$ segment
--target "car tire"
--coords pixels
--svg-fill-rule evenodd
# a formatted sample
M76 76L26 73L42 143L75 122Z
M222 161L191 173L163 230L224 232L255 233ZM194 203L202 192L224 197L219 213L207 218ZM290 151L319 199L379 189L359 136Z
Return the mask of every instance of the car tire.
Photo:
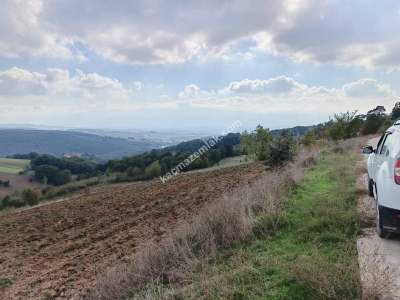
M379 210L379 206L377 201L376 210L376 231L379 237L382 238L386 239L390 237L390 233L384 229L382 227L382 222Z
M370 197L374 197L374 183L372 179L368 178L368 193Z

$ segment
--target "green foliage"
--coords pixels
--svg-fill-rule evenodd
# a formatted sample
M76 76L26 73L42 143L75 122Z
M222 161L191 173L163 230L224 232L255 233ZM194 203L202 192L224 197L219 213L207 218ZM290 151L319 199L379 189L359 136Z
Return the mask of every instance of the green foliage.
M63 185L70 182L71 180L71 174L70 170L66 169L67 170L61 170L56 173L54 180L54 184L57 185Z
M205 141L198 139L178 144L178 145L148 152L138 155L125 157L118 160L111 160L104 164L98 165L97 170L100 172L104 172L109 176L115 175L113 182L120 182L142 180L153 178L160 175L165 174L178 165L186 160L193 154L206 147L207 151L201 152L198 158L190 163L183 171L186 171L205 168L212 166L225 158L233 156L239 155L240 134L236 133L230 133L223 137L215 138L211 138ZM160 165L160 170L153 167ZM153 171L150 170L150 166L154 163L152 167Z
M61 170L54 166L50 165L40 165L35 168L35 178L43 183L47 184L58 185L62 185L67 183L71 181L71 173L68 169L62 170Z
M342 139L346 139L357 136L359 133L363 123L362 119L356 116L356 111L352 112L340 113L334 115L334 120L328 128L328 135L332 140L337 141Z
M363 127L362 130L362 134L366 135L370 134L374 134L378 132L381 127L382 127L386 120L387 119L385 115L379 114L368 114Z
M304 146L309 147L315 144L316 144L316 137L314 133L315 132L310 131L310 132L305 133L304 137L303 135L302 143Z
M274 138L270 146L270 151L268 161L269 165L277 166L281 165L285 162L292 160L296 152L296 143L292 133L288 130L282 130L280 135Z
M242 134L241 145L243 151L254 159L266 162L271 165L276 166L292 159L295 153L296 147L296 142L292 133L288 130L280 130L277 136L273 136L269 130L259 125L254 132Z
M262 161L269 159L270 155L272 136L269 130L264 128L260 125L258 125L255 131L251 133L243 133L241 139L241 146L243 151L254 159Z
M400 118L400 102L397 102L393 108L391 115L391 119L394 120L396 120Z
M154 162L150 164L150 165L146 167L145 172L146 177L150 179L156 177L157 177L161 175L161 167L159 161L154 161Z
M25 203L30 206L33 206L39 203L40 196L38 192L31 189L24 189L22 192L21 197L24 203Z
M5 288L11 285L12 283L12 282L9 278L1 277L0 278L0 290Z
M129 167L126 172L129 177L134 178L141 175L143 172L140 168L136 167Z
M40 194L38 191L30 189L26 189L19 193L15 193L12 195L5 196L4 198L0 199L0 210L13 207L16 208L22 207L27 205L32 206L37 205L40 201Z

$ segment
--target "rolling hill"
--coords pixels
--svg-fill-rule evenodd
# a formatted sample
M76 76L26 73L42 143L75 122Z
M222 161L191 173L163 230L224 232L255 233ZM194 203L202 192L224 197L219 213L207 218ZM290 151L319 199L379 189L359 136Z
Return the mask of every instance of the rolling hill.
M160 143L149 141L137 141L114 137L110 137L78 132L53 130L6 129L0 129L0 157L16 154L23 154L31 152L36 152L44 154L50 154L58 156L68 153L88 154L99 158L106 159L121 157L121 156L141 153L145 151L160 147Z

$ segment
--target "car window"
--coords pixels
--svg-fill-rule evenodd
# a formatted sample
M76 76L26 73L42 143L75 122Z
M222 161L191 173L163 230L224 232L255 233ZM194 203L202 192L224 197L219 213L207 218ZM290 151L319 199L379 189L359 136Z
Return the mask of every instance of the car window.
M379 154L384 155L386 155L388 151L389 147L388 146L390 142L390 138L391 134L389 132L385 137L383 141L380 149L379 150Z
M386 135L386 133L384 133L379 140L377 145L376 149L379 150L380 147ZM377 150L377 154L378 152Z

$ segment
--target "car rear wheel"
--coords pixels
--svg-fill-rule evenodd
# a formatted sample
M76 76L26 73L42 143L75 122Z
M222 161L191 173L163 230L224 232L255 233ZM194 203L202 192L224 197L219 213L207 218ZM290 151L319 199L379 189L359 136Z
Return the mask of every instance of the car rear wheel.
M379 206L377 202L376 209L376 230L379 237L384 238L388 238L390 235L390 233L384 229L383 230L382 224L382 220L381 215L379 210Z

